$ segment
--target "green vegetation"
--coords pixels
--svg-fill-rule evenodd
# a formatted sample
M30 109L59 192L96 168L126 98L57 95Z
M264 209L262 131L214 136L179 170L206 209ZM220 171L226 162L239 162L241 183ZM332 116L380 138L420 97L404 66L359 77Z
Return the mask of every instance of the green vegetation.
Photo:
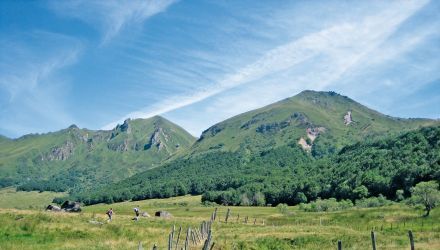
M36 209L40 210L47 207L47 205L51 203L54 198L67 196L68 195L64 193L44 192L38 192L34 191L30 192L18 192L13 188L4 188L0 190L0 208L28 209Z
M350 200L344 200L338 201L334 198L326 199L323 200L319 198L315 201L313 201L308 204L305 204L301 203L299 207L301 209L308 212L323 212L336 211L345 210L349 208L353 207L353 202Z
M284 203L292 205L315 200L319 197L326 199L331 198L356 200L383 195L389 199L403 199L395 194L405 197L410 196L410 189L421 181L438 180L440 172L440 126L423 128L403 134L357 144L343 148L339 153L333 156L319 159L314 159L295 144L275 148L258 154L242 152L222 152L199 154L189 158L176 159L162 167L150 170L98 191L80 195L75 197L89 204L104 202L109 203L132 199L137 200L152 198L162 198L188 194L203 194L202 200L225 205L251 205L258 206L266 204L274 205ZM374 200L364 200L366 206Z
M259 109L233 117L206 130L197 141L182 129L160 117L143 120L128 120L111 131L92 131L72 126L62 131L40 135L28 135L15 140L4 138L0 141L0 186L19 185L18 190L36 190L69 191L71 198L81 200L86 204L109 203L131 200L174 197L188 194L197 195L203 194L202 201L207 205L213 202L226 205L256 206L284 204L292 205L331 198L364 202L365 206L373 206L377 200L367 198L382 195L388 199L401 200L410 196L410 188L420 182L440 179L440 130L439 121L424 119L403 119L386 116L365 107L344 96L331 92L304 91L298 95Z
M425 216L429 216L431 210L440 204L440 197L439 184L434 181L430 181L428 182L422 182L418 184L413 188L411 190L412 195L411 198L410 202L414 204L419 204L423 206L426 212Z
M370 229L376 232L378 249L410 249L407 231L411 229L414 233L416 249L440 249L440 228L437 222L440 220L440 210L434 209L429 217L422 217L423 210L418 210L399 204L394 205L377 208L351 208L341 211L312 213L303 211L297 207L286 207L287 212L282 213L277 207L232 207L229 223L224 223L227 207L218 206L217 220L213 226L213 238L216 249L336 249L338 239L342 240L344 249L371 249ZM156 243L160 249L166 248L169 233L173 225L182 226L184 230L189 226L193 228L209 218L215 208L202 206L200 196L186 196L166 199L156 199L141 201L116 203L111 205L115 212L112 223L105 223L106 218L105 211L111 206L102 204L85 207L82 213L76 214L46 212L31 210L0 209L0 249L37 249L113 249L132 250L137 248L140 241L145 249L149 249ZM153 215L155 211L164 210L171 212L173 219L147 218L143 217L137 222L132 221L134 206L139 206L141 210ZM247 224L243 223L246 216L250 219ZM102 225L95 222L104 222Z
M94 131L86 129L80 129L73 125L66 129L56 132L39 135L27 135L14 140L4 139L0 140L0 187L19 185L19 189L28 191L32 190L67 191L75 192L104 185L115 181L119 181L140 172L157 166L172 155L189 147L196 140L181 128L161 117L154 117L149 119L126 120L123 124L109 131Z

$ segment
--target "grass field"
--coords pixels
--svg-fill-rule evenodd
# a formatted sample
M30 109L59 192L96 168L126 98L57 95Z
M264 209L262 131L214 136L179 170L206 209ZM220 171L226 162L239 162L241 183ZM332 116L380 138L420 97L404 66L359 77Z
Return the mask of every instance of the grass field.
M416 249L440 249L440 209L433 210L429 218L421 217L422 212L402 205L394 205L388 207L364 209L351 209L346 211L322 213L301 212L297 207L290 207L287 214L281 214L276 207L231 207L232 213L228 223L224 222L227 207L218 206L218 219L213 225L213 239L215 243L214 249L336 249L338 239L343 241L343 249L371 249L370 231L374 227L377 237L377 249L409 249L408 230L412 229L415 236ZM82 213L76 214L44 212L38 209L21 210L4 208L0 209L0 249L136 249L141 241L145 249L150 249L156 243L160 249L166 249L169 232L174 225L183 227L184 232L189 225L193 228L209 218L215 207L205 207L200 204L200 196L186 196L176 198L151 200L85 207ZM137 205L152 216L156 210L165 210L171 212L174 217L170 219L150 218L142 218L137 222L132 221L133 215L132 208ZM105 211L111 207L116 211L112 223L106 223ZM250 217L247 225L242 222L246 216ZM105 222L101 225L90 221ZM190 249L201 249L200 245ZM23 193L22 198L31 193ZM237 223L238 213L241 217ZM256 217L256 225L253 224Z
M4 208L27 209L41 209L45 208L49 204L51 204L52 200L56 197L60 197L65 195L64 193L44 192L38 192L34 191L30 192L18 192L13 188L4 188L0 190L0 208Z

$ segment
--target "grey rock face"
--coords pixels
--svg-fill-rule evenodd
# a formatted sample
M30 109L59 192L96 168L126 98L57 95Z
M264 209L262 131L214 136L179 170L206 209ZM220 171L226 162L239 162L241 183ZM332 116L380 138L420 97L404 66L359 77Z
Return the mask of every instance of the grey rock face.
M75 147L74 143L70 141L66 141L63 145L56 147L52 148L50 153L46 154L43 158L43 160L52 161L56 160L60 160L63 161L68 159L74 152Z

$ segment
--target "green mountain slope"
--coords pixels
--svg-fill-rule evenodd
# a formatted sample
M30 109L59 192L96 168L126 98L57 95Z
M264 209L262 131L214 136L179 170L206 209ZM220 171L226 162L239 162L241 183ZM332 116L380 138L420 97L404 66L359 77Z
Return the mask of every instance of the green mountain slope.
M121 180L132 175L156 166L172 155L189 147L196 139L176 125L161 117L154 117L149 119L126 120L123 124L109 131L96 131L85 129L80 129L74 125L66 129L56 132L39 135L27 135L17 139L0 143L0 182L3 187L12 183L20 184L22 189L52 190L57 191L65 190L91 188Z
M303 148L312 151L314 156L320 156L336 152L344 146L368 138L386 135L429 125L438 124L438 121L425 119L406 119L389 117L368 108L344 96L331 92L304 91L295 96L253 111L242 114L226 120L213 126L205 131L193 148L193 152L204 152L215 149L220 149L228 151L235 151L241 148L246 148L252 151L259 151L296 142L302 144Z
M330 189L332 184L323 182L319 173L334 165L332 158L342 147L364 141L375 140L389 136L397 136L403 133L420 127L440 124L439 121L424 119L405 119L389 117L372 110L348 98L332 92L323 92L305 91L296 96L262 108L242 114L215 125L205 131L200 138L189 150L178 154L162 166L136 175L115 185L93 193L81 194L76 197L88 203L122 201L128 199L160 198L186 194L199 194L214 190L223 191L213 195L207 195L207 200L216 200L220 197L221 203L236 204L237 198L246 195L246 200L255 202L264 195L265 202L272 204L283 202L291 204L304 198L310 199L336 193Z

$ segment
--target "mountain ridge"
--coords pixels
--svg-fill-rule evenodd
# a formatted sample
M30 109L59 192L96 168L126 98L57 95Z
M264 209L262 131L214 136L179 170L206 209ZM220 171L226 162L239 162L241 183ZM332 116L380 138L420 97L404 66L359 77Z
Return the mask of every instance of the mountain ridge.
M91 194L78 195L78 199L90 204L98 202L111 202L132 199L161 198L186 194L201 194L211 191L221 191L218 195L229 197L236 195L240 196L242 191L228 193L225 189L244 190L251 196L258 195L255 190L264 190L266 199L272 204L282 202L291 203L294 197L271 193L265 186L273 187L277 190L286 183L293 186L289 190L299 190L309 199L315 199L318 192L312 191L323 188L316 184L317 180L303 182L301 178L308 180L307 172L320 170L316 166L321 160L325 162L346 146L388 137L397 138L401 134L426 127L439 125L439 121L427 119L407 119L390 117L368 108L347 97L331 92L306 91L296 96L230 118L208 128L191 147L175 155L159 167L137 174L112 186L116 193L104 197L100 190ZM216 200L216 195L208 196L207 200ZM295 181L288 178L285 176L291 176ZM262 180L266 184L259 184Z
M191 145L196 139L182 128L161 117L157 116L147 119L128 119L111 130L99 130L81 129L74 125L58 131L41 134L30 134L2 143L0 149L0 180L7 177L9 183L11 178L18 184L27 184L29 189L38 188L40 182L42 187L50 186L49 182L53 179L60 184L53 188L57 191L64 191L73 185L82 186L82 182L92 187L94 181L99 180L104 181L105 176L109 177L109 181L120 180L140 171L156 166L173 154ZM26 178L30 181L22 181ZM150 147L146 148L149 143Z

